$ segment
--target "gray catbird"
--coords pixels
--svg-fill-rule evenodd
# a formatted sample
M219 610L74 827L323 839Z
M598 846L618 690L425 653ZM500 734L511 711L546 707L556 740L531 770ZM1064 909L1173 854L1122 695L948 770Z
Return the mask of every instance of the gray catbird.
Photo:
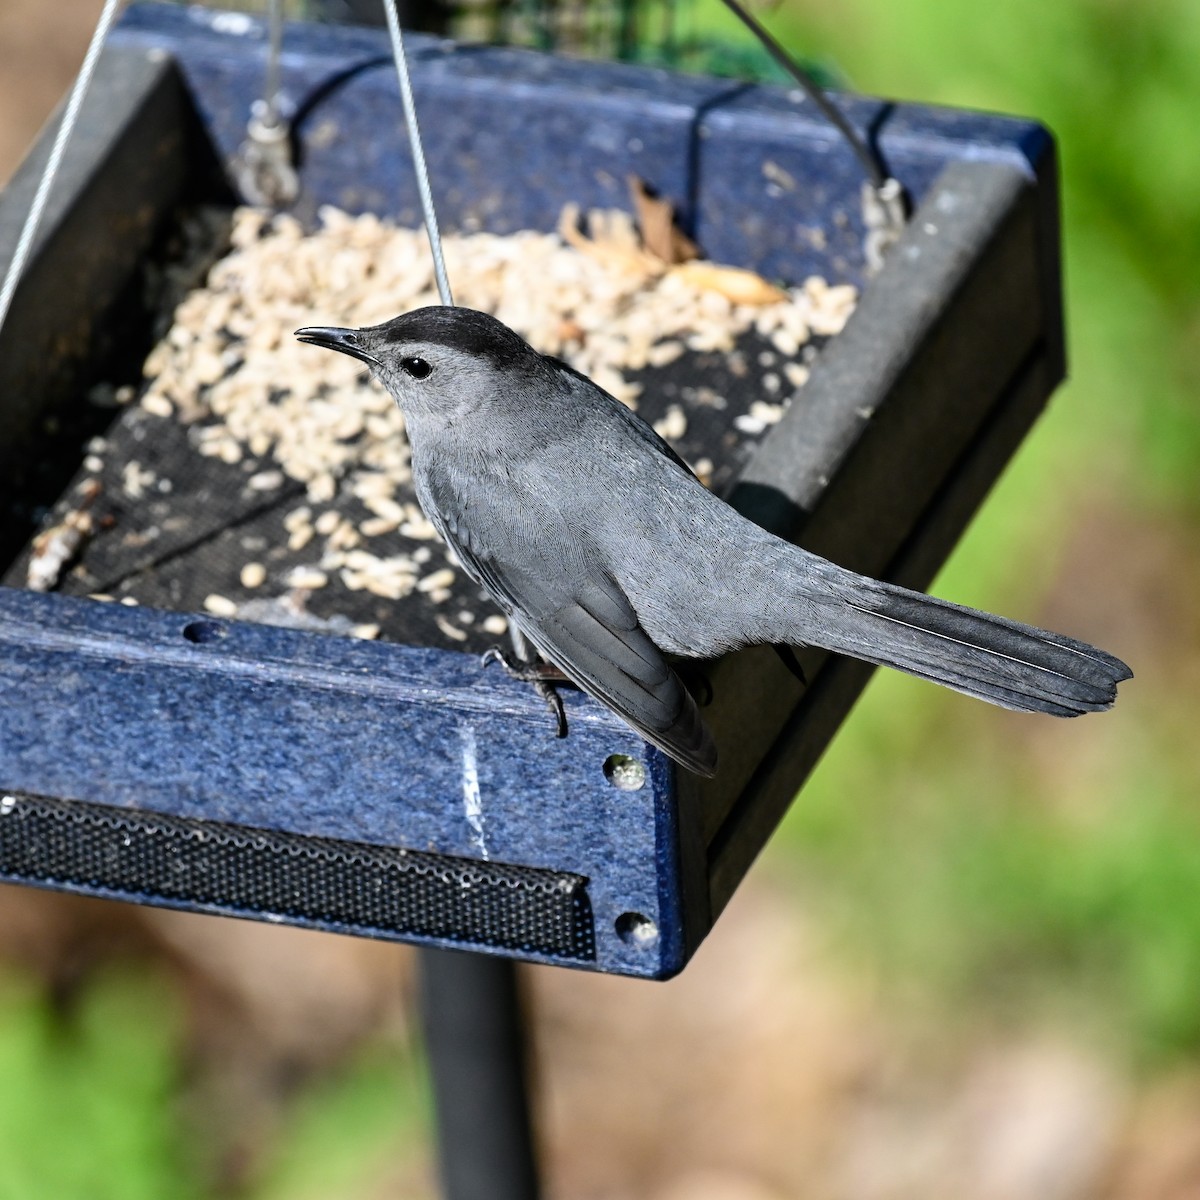
M693 697L665 655L710 659L747 644L820 647L902 670L1007 708L1068 716L1110 708L1119 682L1132 676L1125 663L1084 643L855 574L761 530L707 490L665 442L625 406L564 363L542 355L493 317L464 307L428 307L363 330L309 327L296 331L299 339L362 359L401 406L409 433L415 491L424 511L461 563L551 664L626 720L638 733L697 774L713 775L718 754Z

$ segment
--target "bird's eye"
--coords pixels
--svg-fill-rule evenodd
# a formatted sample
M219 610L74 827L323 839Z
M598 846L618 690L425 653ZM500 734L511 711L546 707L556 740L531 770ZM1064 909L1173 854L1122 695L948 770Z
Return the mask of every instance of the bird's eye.
M432 367L428 362L420 357L406 356L400 360L401 369L410 376L418 380L426 378L431 373Z

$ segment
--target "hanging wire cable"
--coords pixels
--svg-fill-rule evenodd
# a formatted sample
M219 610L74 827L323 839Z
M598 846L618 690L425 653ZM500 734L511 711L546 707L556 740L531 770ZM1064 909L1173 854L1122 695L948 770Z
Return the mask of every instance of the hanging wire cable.
M433 258L435 276L441 303L448 306L454 305L443 255L442 246L417 119L406 58L395 0L384 0L413 161L423 213L423 218Z
M900 237L907 219L908 199L901 184L889 174L877 149L862 138L840 109L830 100L814 77L796 62L762 25L736 0L724 0L725 4L759 40L775 60L800 86L822 113L844 137L864 168L868 178L862 185L862 212L866 233L864 240L864 255L869 272L880 270L889 249Z
M283 39L283 9L282 0L270 0L268 17L269 25L269 41L264 101L265 105L264 122L272 126L281 124L280 103L282 43Z
M284 118L281 92L283 31L283 0L270 0L268 16L268 42L263 96L253 102L244 140L232 164L232 172L239 191L247 202L272 209L282 209L293 203L299 194L300 183L293 159L290 125Z
M120 6L120 0L106 0L105 4L65 107L55 138L32 202L22 227L0 291L0 328L2 328L42 219L67 144L78 119L84 97L88 89L102 49Z
M864 167L873 186L881 190L890 179L878 156L866 143L841 111L829 99L815 78L795 61L764 27L736 0L724 0L725 4L760 41L779 65L796 81L822 113L843 135Z

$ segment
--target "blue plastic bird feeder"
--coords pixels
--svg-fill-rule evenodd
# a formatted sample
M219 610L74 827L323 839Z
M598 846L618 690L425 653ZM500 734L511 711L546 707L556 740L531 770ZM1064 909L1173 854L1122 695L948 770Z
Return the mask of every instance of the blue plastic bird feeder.
M713 667L710 720L723 758L716 780L692 779L586 696L567 695L570 738L555 740L540 700L448 644L378 644L147 607L127 607L9 587L0 593L0 880L93 895L651 978L675 975L699 946L864 686L870 668L844 659L807 657L805 688L767 651L747 651ZM754 519L848 566L911 586L926 586L1063 374L1055 153L1049 133L1031 121L841 97L915 201L915 214L878 275L866 273L858 164L843 141L802 96L785 90L412 37L412 68L443 225L453 229L554 229L564 204L627 208L626 177L636 174L669 200L708 257L794 283L814 273L863 288L856 315L813 365L810 381L741 475L731 500ZM19 483L44 450L47 417L78 403L99 355L130 336L128 291L139 265L180 204L227 194L222 168L236 156L264 72L266 31L253 19L147 3L130 6L108 46L55 200L0 342L0 472ZM419 209L386 38L374 31L295 25L285 31L282 86L293 101L301 220L326 204L418 225ZM0 201L0 261L7 257L47 147L44 140Z

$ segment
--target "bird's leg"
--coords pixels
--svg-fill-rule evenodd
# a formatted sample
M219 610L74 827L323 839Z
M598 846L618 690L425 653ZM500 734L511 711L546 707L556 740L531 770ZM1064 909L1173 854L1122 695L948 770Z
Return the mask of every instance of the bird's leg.
M557 691L557 685L572 683L568 677L554 664L544 661L523 661L510 659L499 646L493 646L482 655L481 666L485 668L492 662L498 663L511 678L531 684L538 695L544 700L555 719L557 728L557 737L565 738L569 732L562 700Z

